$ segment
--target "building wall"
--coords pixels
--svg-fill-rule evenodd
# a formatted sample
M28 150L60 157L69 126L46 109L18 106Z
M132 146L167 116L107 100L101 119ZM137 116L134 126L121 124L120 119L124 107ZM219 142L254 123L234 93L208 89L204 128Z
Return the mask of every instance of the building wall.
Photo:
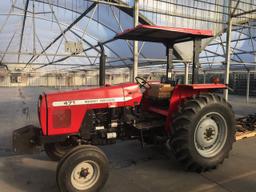
M89 74L50 74L42 75L38 74L33 76L25 75L26 74L20 75L21 77L19 82L15 82L11 81L13 74L9 74L5 76L0 78L0 87L34 87L38 86L53 87L66 87L87 86L94 86L98 85L98 78L99 80L98 74L92 72L89 76ZM109 84L116 84L129 81L129 75L127 74L111 74L107 75L106 76L106 83Z

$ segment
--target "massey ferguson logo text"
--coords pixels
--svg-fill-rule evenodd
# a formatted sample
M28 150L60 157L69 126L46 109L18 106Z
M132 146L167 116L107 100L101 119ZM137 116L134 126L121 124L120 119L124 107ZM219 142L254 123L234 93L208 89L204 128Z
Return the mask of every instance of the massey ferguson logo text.
M119 97L117 98L108 98L96 99L80 100L75 100L61 101L57 101L52 103L52 104L54 107L69 106L79 105L94 104L111 103L117 102L121 102L128 101L132 99L131 97Z

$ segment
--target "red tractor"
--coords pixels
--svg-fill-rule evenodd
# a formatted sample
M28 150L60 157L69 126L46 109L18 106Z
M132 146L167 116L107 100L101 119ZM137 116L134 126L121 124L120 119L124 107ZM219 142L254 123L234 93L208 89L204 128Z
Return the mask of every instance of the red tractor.
M165 43L167 50L167 64L166 77L159 82L148 82L140 77L136 77L137 83L126 83L110 86L106 86L104 82L105 66L105 54L101 55L100 74L100 87L80 90L51 93L44 93L39 97L38 112L41 127L27 126L14 131L14 148L16 152L34 152L37 146L43 146L49 157L54 160L60 160L57 170L57 183L60 191L67 191L72 192L83 191L88 192L97 191L103 186L107 179L109 170L108 159L104 153L97 145L113 144L118 139L129 139L138 138L144 143L160 143L169 145L177 159L189 171L201 172L216 168L227 157L235 140L235 124L234 115L230 104L214 92L221 89L226 89L227 85L215 83L209 84L196 84L198 80L199 58L201 39L211 37L212 31L142 25L119 34L115 38ZM168 76L172 63L173 44L194 40L192 84L184 85L172 80Z

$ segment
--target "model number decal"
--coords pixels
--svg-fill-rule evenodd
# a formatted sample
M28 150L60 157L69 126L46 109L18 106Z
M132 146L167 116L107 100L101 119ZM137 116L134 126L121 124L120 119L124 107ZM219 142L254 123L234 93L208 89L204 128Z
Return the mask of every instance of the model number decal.
M96 99L80 100L75 100L61 101L57 101L52 103L52 104L54 107L69 106L79 105L94 104L110 103L121 102L128 101L132 99L132 97L119 97L115 98L108 98Z
M75 104L75 101L64 101L64 105L67 106L69 106Z

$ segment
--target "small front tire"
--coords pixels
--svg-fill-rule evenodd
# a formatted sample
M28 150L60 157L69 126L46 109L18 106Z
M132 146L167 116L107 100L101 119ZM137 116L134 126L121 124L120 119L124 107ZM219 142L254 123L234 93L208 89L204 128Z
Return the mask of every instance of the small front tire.
M109 173L109 165L108 160L104 152L97 147L93 146L79 146L70 151L68 155L62 160L58 166L57 171L57 181L58 187L61 192L96 192L100 190L104 185L107 180Z

